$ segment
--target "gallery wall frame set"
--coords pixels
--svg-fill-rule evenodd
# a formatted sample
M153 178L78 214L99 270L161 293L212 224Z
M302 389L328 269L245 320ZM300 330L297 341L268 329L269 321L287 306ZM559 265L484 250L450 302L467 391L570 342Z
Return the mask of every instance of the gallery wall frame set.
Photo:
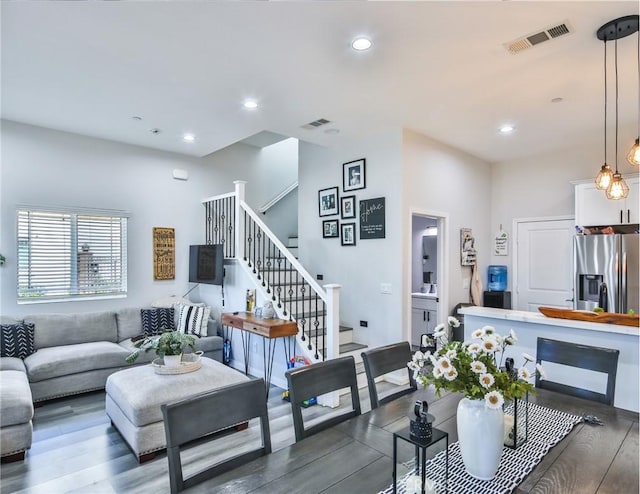
M355 195L348 196L344 196L340 198L341 204L341 219L352 219L356 218L356 208Z
M323 238L337 238L339 235L338 224L338 220L323 220Z
M341 246L356 246L356 223L343 223L339 226L341 227Z
M343 164L343 191L346 192L354 190L363 189L366 187L366 158L355 160Z

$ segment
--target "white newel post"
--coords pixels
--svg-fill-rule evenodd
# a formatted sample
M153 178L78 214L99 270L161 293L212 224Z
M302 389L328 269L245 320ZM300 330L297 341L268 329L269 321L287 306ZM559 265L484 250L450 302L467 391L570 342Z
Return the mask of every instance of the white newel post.
M327 317L326 322L327 326L326 337L326 353L325 360L339 357L339 310L340 306L339 299L339 294L341 285L337 284L322 285L326 292L327 297L326 306ZM320 404L324 406L329 406L334 408L339 405L339 392L334 392L320 397Z
M236 198L235 203L235 239L234 237L236 258L241 261L244 256L244 224L241 219L241 214L242 210L240 203L245 201L245 187L246 181L237 180L233 182L235 185L235 194Z

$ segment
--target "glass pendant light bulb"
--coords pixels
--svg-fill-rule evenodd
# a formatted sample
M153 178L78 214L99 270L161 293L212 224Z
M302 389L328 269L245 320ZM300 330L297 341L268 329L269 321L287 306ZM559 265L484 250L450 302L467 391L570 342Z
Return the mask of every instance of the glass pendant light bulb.
M640 138L636 138L635 143L632 147L627 157L628 162L632 165L636 166L640 166Z
M613 172L610 166L606 163L602 165L602 166L595 180L596 188L600 190L607 190L613 178Z
M610 184L606 191L606 195L608 199L619 200L627 197L629 193L629 188L622 176L619 172L614 173Z

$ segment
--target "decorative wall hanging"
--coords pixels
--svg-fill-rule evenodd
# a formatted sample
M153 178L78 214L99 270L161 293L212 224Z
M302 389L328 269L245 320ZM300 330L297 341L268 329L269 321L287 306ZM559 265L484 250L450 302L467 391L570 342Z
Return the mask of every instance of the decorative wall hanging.
M385 222L385 197L363 200L360 201L360 240L385 238L386 233Z
M343 164L343 189L345 192L359 189L364 189L366 185L365 177L366 179L365 170L366 161L365 158L349 162Z
M461 244L461 266L472 266L476 264L476 257L475 240L472 234L472 230L469 228L461 228L460 232Z
M336 238L339 236L338 229L338 220L324 220L323 223L323 238Z
M154 280L171 280L175 279L175 230L171 228L153 227L153 256Z
M341 219L349 219L356 218L355 194L350 196L343 196L341 199Z
M494 239L494 255L499 256L508 256L508 234L502 230L502 225L500 225L500 230Z
M355 223L342 223L341 226L341 246L356 246L355 229Z
M333 187L329 188L320 190L318 194L319 206L319 217L334 215L339 214L338 195L338 187Z

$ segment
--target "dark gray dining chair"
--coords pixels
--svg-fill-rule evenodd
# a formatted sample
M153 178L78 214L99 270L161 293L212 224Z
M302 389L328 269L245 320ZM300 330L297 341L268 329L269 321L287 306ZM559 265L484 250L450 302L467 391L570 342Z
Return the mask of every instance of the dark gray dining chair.
M537 338L537 344L536 363L549 362L605 373L607 377L606 393L600 393L586 389L555 382L547 377L542 380L536 372L535 387L547 389L611 405L614 403L615 389L619 350L597 347L542 338Z
M264 379L258 379L223 387L213 391L197 395L184 400L162 405L162 409L166 438L171 494L179 492L247 462L271 452L271 442ZM188 478L183 478L180 450L185 444L205 436L210 436L210 440L215 440L217 436L211 434L246 422L254 418L260 418L262 443L260 447L222 461Z
M361 407L359 397L354 357L346 356L322 362L299 368L291 369L286 372L293 418L296 442L343 421L361 414ZM305 429L302 411L304 401L334 391L340 390L349 387L351 397L352 409L346 412L334 415Z
M405 341L372 349L361 353L365 370L371 404L371 408L374 409L383 404L402 396L416 391L417 385L413 376L413 372L407 367L407 363L412 359L411 349L409 343ZM391 392L383 396L379 396L375 379L381 376L397 370L406 369L409 379L409 386L401 386L401 389Z

